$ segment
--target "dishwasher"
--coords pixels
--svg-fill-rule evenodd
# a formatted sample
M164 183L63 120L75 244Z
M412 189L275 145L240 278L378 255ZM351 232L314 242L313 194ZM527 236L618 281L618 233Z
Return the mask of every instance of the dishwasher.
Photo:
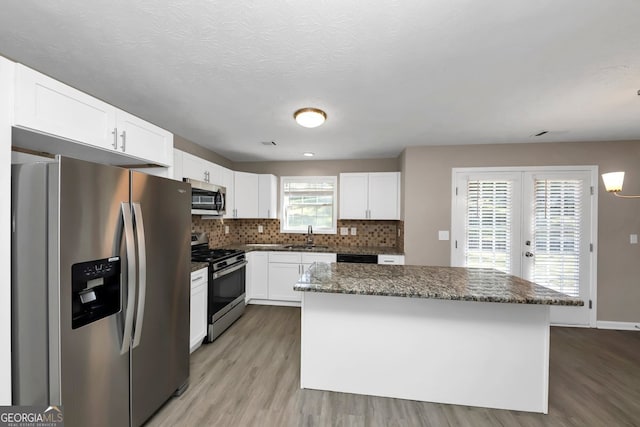
M338 253L335 260L339 263L363 263L378 264L378 255L352 254L342 254Z

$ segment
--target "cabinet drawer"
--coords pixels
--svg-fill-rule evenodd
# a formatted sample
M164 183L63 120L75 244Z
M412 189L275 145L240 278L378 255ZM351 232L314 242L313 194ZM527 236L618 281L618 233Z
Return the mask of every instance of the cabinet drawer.
M404 255L378 255L378 264L389 264L404 265Z
M301 253L289 252L269 252L269 263L301 263Z
M336 262L336 253L302 253L302 264L310 264L316 262L320 262L329 263Z
M202 268L204 269L201 269L191 273L191 288L192 290L196 288L207 284L208 278L208 269L206 268Z

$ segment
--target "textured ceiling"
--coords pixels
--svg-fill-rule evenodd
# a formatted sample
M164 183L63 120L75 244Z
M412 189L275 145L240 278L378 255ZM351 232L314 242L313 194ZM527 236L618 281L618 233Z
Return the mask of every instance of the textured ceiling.
M0 17L0 54L39 70L236 161L265 160L300 160L304 151L316 152L316 159L395 157L407 146L422 145L640 139L640 23L640 0L559 0L464 0L245 0L236 2L207 0L70 0L62 1L4 0ZM323 108L329 116L325 125L315 129L301 128L291 117L296 109L309 106ZM544 129L550 132L543 137L531 137ZM259 143L274 140L276 147Z

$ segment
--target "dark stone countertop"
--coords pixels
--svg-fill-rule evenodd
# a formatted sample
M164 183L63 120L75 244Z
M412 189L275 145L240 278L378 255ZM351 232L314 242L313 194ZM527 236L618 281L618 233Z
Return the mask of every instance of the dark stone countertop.
M337 263L315 263L299 280L293 289L298 291L405 297L488 302L527 304L560 305L580 306L585 305L583 301L520 278L491 269L402 265L355 264Z
M209 264L206 262L191 262L191 271L192 273L196 271L204 268L208 268Z
M378 254L391 255L403 255L403 252L394 247L362 247L340 246L328 246L320 245L310 248L287 248L288 244L232 244L222 246L228 249L241 249L246 252L257 251L272 251L293 252L330 253L353 254L378 255Z

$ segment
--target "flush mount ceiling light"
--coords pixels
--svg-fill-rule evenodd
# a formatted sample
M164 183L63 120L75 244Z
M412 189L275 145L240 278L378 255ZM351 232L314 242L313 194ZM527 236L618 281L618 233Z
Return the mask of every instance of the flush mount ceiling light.
M327 118L327 114L323 111L319 109L315 108L303 108L296 111L293 116L297 123L302 126L308 128L314 128L319 126L323 124Z
M620 195L619 193L622 189L625 174L623 170L620 172L614 172L602 174L603 183L604 183L606 191L614 194L615 196L623 198L640 198L640 195Z
M304 151L303 156L308 157L313 157L314 155L314 153L312 152L305 152Z

